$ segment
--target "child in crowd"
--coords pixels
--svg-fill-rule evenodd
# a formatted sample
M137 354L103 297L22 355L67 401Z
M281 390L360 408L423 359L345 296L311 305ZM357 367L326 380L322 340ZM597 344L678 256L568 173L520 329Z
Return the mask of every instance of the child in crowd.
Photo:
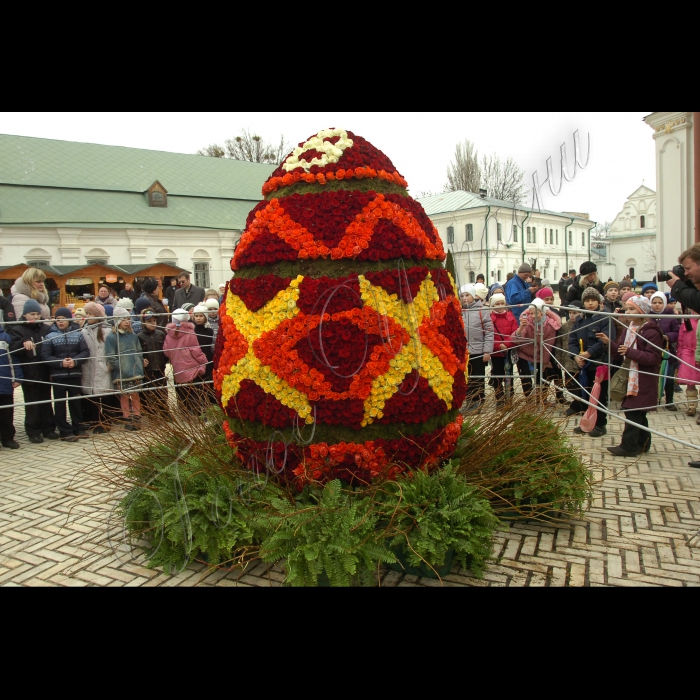
M10 350L21 363L24 379L21 385L25 404L25 430L30 442L40 444L46 439L55 440L60 436L55 432L56 424L51 402L51 389L49 367L41 361L41 346L50 330L50 326L42 322L42 308L36 300L28 299L24 305L21 319L24 323L13 324L10 328Z
M476 297L476 291L474 285L464 285L460 290L460 299L462 303L464 324L469 355L468 370L468 395L467 399L470 404L468 408L485 400L485 370L494 347L494 330L489 311L483 307L483 302Z
M207 318L210 327L211 327L213 334L213 345L215 348L219 327L219 304L217 300L213 298L205 299L205 305L208 309Z
M607 365L607 348L597 334L608 334L608 318L597 313L602 306L603 298L597 290L592 286L585 289L582 295L584 311L574 324L568 342L568 350L574 356L579 369L577 380L581 387L582 397L590 401L590 392L594 383L598 367ZM598 400L599 405L603 410L598 410L595 428L588 434L592 437L601 437L607 433L607 405L608 379L601 382L600 396ZM566 412L567 417L587 411L588 404L575 400ZM578 427L573 430L578 434L586 434Z
M86 317L86 313L83 306L78 308L73 311L73 320L76 325L80 328L82 328L85 322Z
M159 315L149 308L144 311L141 316L141 323L142 329L138 336L144 356L146 389L143 393L143 406L153 412L161 412L167 410L167 378L165 372L167 360L163 351L165 339L165 332L158 328Z
M632 291L632 287L631 282L627 279L623 279L619 284L619 293L620 299L627 293ZM624 301L623 304L623 313L624 311Z
M85 398L83 405L83 417L86 422L96 424L93 434L102 434L109 431L111 420L116 411L117 401L112 383L112 372L107 360L105 348L107 338L112 332L112 328L108 324L104 306L94 302L90 302L85 305L86 321L81 331L89 350L90 356L82 367L82 391Z
M207 364L205 369L205 373L202 377L202 382L212 381L213 369L214 344L213 337L213 331L208 322L208 308L203 304L199 304L193 311L193 319L195 326L195 330L199 344L207 359ZM215 395L209 384L206 384L205 388L209 393L212 400L215 400Z
M608 313L620 313L622 309L622 303L620 297L620 286L615 282L608 282L604 288L604 302L602 310Z
M0 324L0 441L3 447L10 449L17 449L21 446L14 440L16 432L14 425L14 391L18 386L23 377L21 365L16 356L12 355L10 351L11 336L6 332L4 324Z
M507 309L505 296L501 293L494 293L490 299L491 315L494 331L493 353L491 354L492 376L489 383L495 390L497 405L502 406L505 401L505 378L505 368L510 350L513 346L512 337L518 327L518 323L511 311Z
M521 357L529 362L531 374L535 376L535 382L538 387L541 383L541 373L547 381L555 381L558 375L553 366L555 341L557 333L561 327L561 320L559 316L546 306L543 300L539 297L534 299L530 307L521 314L519 327L511 337ZM557 398L561 397L561 389L557 388ZM538 371L541 362L542 372Z
M693 417L697 414L698 398L698 391L697 387L700 382L700 371L695 366L695 359L697 344L697 335L698 321L697 312L691 311L695 318L683 320L680 325L676 353L680 361L678 372L678 383L682 386L686 386L686 397L688 404L686 415ZM700 415L696 422L700 425Z
M194 324L189 321L190 315L187 310L176 309L172 316L172 322L167 325L164 352L172 366L176 392L179 400L187 407L192 410L196 408L197 400L192 388L192 382L200 381L206 370L207 358L200 346Z
M656 408L658 381L657 377L661 362L662 330L654 319L631 318L622 343L611 340L603 333L596 334L601 342L611 345L613 353L631 361L626 395L622 403L626 419L632 423L625 423L620 446L606 447L614 456L635 457L650 450L651 444L651 433L644 429L648 427L647 412ZM626 302L626 313L631 314L643 315L651 313L651 304L645 296L635 296Z
M577 300L575 300L569 303L569 319L561 327L556 337L555 346L555 357L562 371L564 387L571 393L575 393L576 389L576 382L574 378L578 373L579 369L574 356L568 350L568 339L576 321L579 317L583 309L583 303ZM560 403L567 403L565 400Z
M139 393L144 380L144 366L148 362L144 359L139 339L133 331L130 313L124 308L116 307L113 315L115 327L115 331L108 336L105 343L105 351L108 363L112 371L112 384L119 393L119 399L126 430L133 431L139 430L141 411L140 397Z
M677 367L676 348L681 323L673 308L669 308L665 294L661 292L654 292L650 298L652 314L663 314L663 316L655 319L663 331L664 348L669 354L666 377L664 385L665 405L666 410L674 412L678 410L674 403L675 371Z
M555 390L557 402L561 404L568 404L561 390L563 382L562 377L563 373L562 368L557 358L556 348L560 346L560 338L562 318L562 312L557 309L551 308L555 303L553 287L552 289L548 284L537 291L536 297L542 300L548 306L547 311L552 313L559 317L559 328L556 328L555 348L555 352L551 359L551 367L544 370L545 377L550 381L555 382Z
M68 308L62 307L55 312L55 320L41 347L42 362L48 363L54 398L54 413L61 440L75 442L80 438L88 437L83 422L81 399L82 393L82 366L89 356L89 349L79 326L73 322L71 312ZM70 422L66 419L69 412Z
M139 314L134 312L134 303L129 297L119 299L115 308L121 308L125 309L129 312L132 323L132 333L138 334L141 330L141 324Z
M653 283L648 283L642 286L642 296L645 296L647 298L651 298L652 294L658 291L658 286Z

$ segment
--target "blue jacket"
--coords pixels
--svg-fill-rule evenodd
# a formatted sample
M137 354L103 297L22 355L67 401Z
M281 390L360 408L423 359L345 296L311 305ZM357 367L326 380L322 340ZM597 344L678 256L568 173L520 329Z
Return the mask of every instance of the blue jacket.
M121 332L116 330L107 336L105 343L105 354L108 364L112 370L112 381L115 385L121 380L127 381L144 379L143 353L140 340L134 332Z
M12 387L12 383L23 379L23 375L21 365L17 358L10 353L9 348L11 338L9 334L0 327L0 394L5 395L10 395L15 391Z
M82 378L82 371L81 366L89 356L89 349L79 326L72 321L65 331L59 329L54 322L41 347L41 355L43 362L48 363L51 379ZM74 367L70 368L62 366L65 358L71 358L76 361Z
M529 306L532 300L532 295L526 282L517 275L506 283L505 290L506 301L507 305L522 305L522 306L510 309L519 323L520 316Z

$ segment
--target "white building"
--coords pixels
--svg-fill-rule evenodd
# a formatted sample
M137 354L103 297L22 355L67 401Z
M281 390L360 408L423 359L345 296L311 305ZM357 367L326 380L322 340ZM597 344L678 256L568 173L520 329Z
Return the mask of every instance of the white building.
M657 194L657 260L659 269L669 270L678 263L678 255L695 243L694 148L694 112L653 112L643 120L654 130L653 136L656 154Z
M599 264L600 276L605 281L609 277L618 282L627 274L639 283L650 281L656 276L657 244L657 201L656 192L643 185L627 198L622 210L613 220L610 235L599 242L593 241L592 248L604 255L604 264Z
M231 277L230 261L250 210L262 199L261 188L276 166L200 156L56 140L0 135L0 270L27 263L61 273L90 264L113 266L119 284L142 268L163 263L193 272L195 285L214 288Z
M489 285L497 281L506 282L507 272L515 272L524 261L528 262L553 284L557 283L563 272L579 268L582 263L591 259L590 231L596 224L585 214L533 210L529 207L493 199L485 195L457 191L432 196L419 200L439 232L446 250L451 251L454 259L458 285L474 281L479 273L483 273Z

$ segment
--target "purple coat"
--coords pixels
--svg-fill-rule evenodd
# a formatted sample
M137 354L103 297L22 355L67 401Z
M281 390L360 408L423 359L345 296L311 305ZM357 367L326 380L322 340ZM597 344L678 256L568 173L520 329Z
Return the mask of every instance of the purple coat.
M681 323L676 353L678 357L686 363L691 365L691 368L682 363L679 364L678 375L678 383L682 385L692 385L700 383L700 371L692 368L695 364L695 356L697 340L696 335L698 320L697 318L690 319L691 327L691 331L687 331L684 323Z
M652 319L645 322L637 334L637 339L634 347L628 349L626 357L637 362L639 366L639 391L637 396L626 396L622 403L622 410L644 410L653 411L658 403L658 376L651 376L642 372L658 375L662 359L661 350L657 349L663 346L663 333L658 323ZM620 342L611 341L611 347L613 355L620 357L618 348L624 341L625 334L620 337ZM656 348L648 343L652 343Z
M680 320L673 310L666 307L663 312L664 316L665 317L656 319L657 322L661 328L664 335L666 335L669 339L669 344L675 346L677 341L681 322Z

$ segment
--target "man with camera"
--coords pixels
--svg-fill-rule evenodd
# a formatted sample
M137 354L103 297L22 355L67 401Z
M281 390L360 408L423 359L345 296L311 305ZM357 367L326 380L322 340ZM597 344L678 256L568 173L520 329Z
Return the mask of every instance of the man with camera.
M700 284L700 243L697 243L679 256L679 265L674 266L671 272L658 271L657 276L658 282L666 282L672 290L672 297L681 303L685 315L687 308L700 313L700 292L697 288ZM688 465L694 468L700 468L700 461L691 461ZM700 367L696 359L696 366ZM684 322L689 325L689 320Z
M673 270L666 272L660 270L657 274L657 281L662 282L667 282L668 286L672 288L672 297L678 301L684 307L700 313L700 292L697 288L700 283L700 243L698 242L679 256L679 265L674 266Z

